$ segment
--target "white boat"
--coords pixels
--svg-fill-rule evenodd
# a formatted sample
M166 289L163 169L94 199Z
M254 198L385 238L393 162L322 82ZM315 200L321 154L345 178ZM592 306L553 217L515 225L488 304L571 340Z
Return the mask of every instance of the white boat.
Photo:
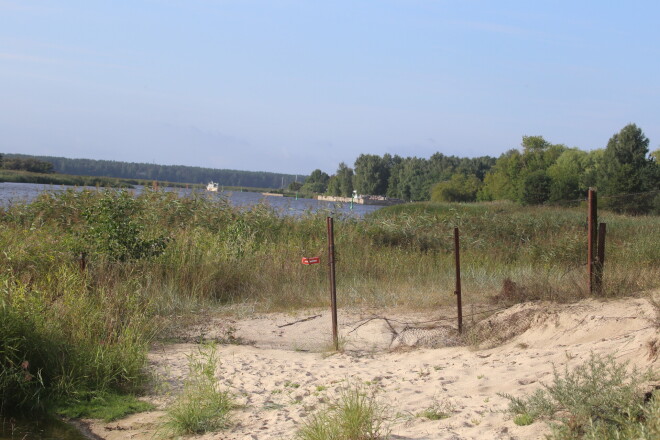
M206 185L208 186L206 187L207 191L216 192L218 192L218 186L219 184L212 181Z

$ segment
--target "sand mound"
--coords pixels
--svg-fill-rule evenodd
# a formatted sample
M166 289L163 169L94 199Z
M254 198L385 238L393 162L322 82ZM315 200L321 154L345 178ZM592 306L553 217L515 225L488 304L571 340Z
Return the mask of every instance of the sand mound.
M233 343L220 346L217 376L243 405L236 413L233 427L224 433L207 433L199 439L275 439L292 437L300 423L325 404L348 382L357 382L378 388L379 399L391 406L393 439L538 439L548 430L541 421L525 427L516 426L503 412L509 402L497 393L521 396L535 391L543 382L551 382L553 368L574 367L589 358L590 353L610 354L637 367L659 369L658 349L653 353L652 345L660 348L658 308L647 298L601 301L589 300L569 305L542 303L520 304L495 314L471 327L473 331L481 328L483 350L466 347L419 348L402 351L389 349L397 336L412 327L439 327L453 324L454 311L450 309L431 314L397 313L390 311L339 311L339 327L343 353L331 354L330 316L326 310L314 310L291 314L254 315L243 319L217 317L196 328L178 343L160 345L150 355L151 367L176 391L185 377L189 355L200 346L189 341L213 339ZM154 411L109 424L93 423L92 430L105 439L150 439L164 411ZM441 420L428 420L419 414L438 402L453 407L451 417ZM149 396L162 410L172 398L165 395ZM251 345L239 345L249 340Z

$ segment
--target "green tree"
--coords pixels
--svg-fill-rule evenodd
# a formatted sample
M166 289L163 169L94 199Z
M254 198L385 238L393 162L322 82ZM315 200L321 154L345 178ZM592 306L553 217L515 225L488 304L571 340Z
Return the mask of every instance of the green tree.
M524 180L522 198L522 203L531 205L536 204L541 204L545 202L550 198L550 194L552 179L542 170L537 170L527 175Z
M330 178L328 174L324 172L319 169L315 169L305 181L304 185L301 187L301 191L314 193L318 194L322 194L326 192Z
M518 201L519 183L522 166L522 154L516 149L508 151L500 156L491 170L486 175L484 179L484 184L478 194L478 200L484 201L497 200L509 200Z
M590 185L586 180L586 171L591 164L589 153L573 148L564 151L559 157L556 162L547 169L547 174L552 180L549 197L549 201L571 200L575 200L582 197Z
M339 195L346 197L351 197L354 189L353 182L354 173L352 168L348 167L343 161L339 165L336 175L338 182Z
M458 173L452 176L450 180L438 183L432 187L431 196L431 201L454 202L472 202L476 201L478 191L483 183L474 175L466 175Z
M4 158L2 165L5 169L18 170L39 173L53 173L53 164L49 162L44 161L32 158L25 158L25 159L14 157Z
M660 162L660 148L659 148L650 153L650 158L656 163L654 164L659 164Z
M294 192L298 191L302 188L303 184L301 182L293 181L295 182L291 182L288 186L288 190Z
M430 199L430 189L432 182L429 171L429 162L424 159L413 157L409 157L396 164L392 169L389 182L392 187L388 192L389 196L399 198L408 201L421 201Z
M613 135L608 142L603 155L603 160L598 171L598 189L604 197L603 205L620 212L639 213L651 212L653 204L652 194L646 195L641 194L634 197L610 197L617 195L646 192L659 189L660 185L660 173L657 165L652 157L648 157L648 147L650 142L641 129L634 124L628 124L618 133Z
M546 170L553 165L567 148L560 144L551 144L541 136L523 136L521 146L523 151L515 150L510 150L498 158L494 166L486 175L484 179L484 185L478 195L478 200L496 200L505 199L525 203L525 197L530 196L526 189L529 185L533 186L547 180ZM539 171L546 175L546 178L541 179ZM527 180L530 175L534 176Z
M341 192L339 182L339 180L336 175L332 175L329 180L326 192L327 195L332 196L341 196Z
M391 156L383 158L377 155L361 154L356 160L354 166L354 174L353 183L355 188L359 194L370 195L386 195L388 182L390 175L389 160Z

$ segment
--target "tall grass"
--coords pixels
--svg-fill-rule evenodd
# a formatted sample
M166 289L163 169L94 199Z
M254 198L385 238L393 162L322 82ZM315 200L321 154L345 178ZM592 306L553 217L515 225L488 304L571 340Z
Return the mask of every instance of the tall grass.
M43 194L30 204L17 204L0 212L0 303L3 318L0 322L0 383L3 407L38 406L53 397L75 398L103 390L133 390L141 382L146 350L153 338L197 309L217 304L248 304L260 310L278 310L327 305L327 273L325 264L305 267L299 263L302 256L321 256L326 263L325 213L310 213L294 219L263 205L238 210L226 201L202 197L181 198L170 192L146 191L135 198L130 192L109 190ZM414 204L382 209L362 220L346 216L335 219L339 307L364 305L426 308L453 303L453 226L460 226L464 304L488 302L499 294L506 278L520 287L516 300L535 299L574 300L585 296L586 217L583 209L525 208L503 203L471 205ZM605 213L600 219L608 224L604 296L617 296L660 286L660 224L659 217L630 217ZM87 254L87 271L80 272L77 259L81 253Z
M300 440L377 440L389 438L389 431L387 419L387 408L375 398L375 390L370 390L359 384L347 384L340 392L336 402L312 414L309 418L299 429L296 434L296 438Z
M228 391L219 390L219 381L215 375L217 363L215 346L210 346L203 350L196 356L189 356L189 374L184 383L184 389L175 402L168 410L164 429L175 436L181 435L200 434L208 431L212 431L227 427L230 422L230 412L236 405L232 396Z

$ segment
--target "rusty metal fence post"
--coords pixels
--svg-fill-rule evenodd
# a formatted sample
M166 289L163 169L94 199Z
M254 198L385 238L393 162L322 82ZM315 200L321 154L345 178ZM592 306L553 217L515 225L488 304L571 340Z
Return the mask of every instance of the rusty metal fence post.
M597 256L594 269L594 286L595 290L598 295L602 295L602 286L604 269L605 255L605 247L606 225L605 223L600 223L598 228L597 245Z
M595 259L597 258L596 253L597 225L597 196L595 188L589 188L588 193L588 217L587 221L588 225L588 252L587 261L588 283L588 290L590 294L593 294L595 289L594 277Z
M83 273L85 273L87 265L86 257L86 253L85 252L81 252L79 258L79 263L80 271Z
M334 225L332 217L327 217L328 252L329 277L330 285L331 306L333 342L335 350L339 350L337 322L337 312L336 291L335 268L334 236Z
M454 231L455 262L456 279L455 294L457 297L458 321L458 330L459 334L462 334L463 327L462 322L462 301L461 286L460 263L460 257L459 234L459 228L455 226Z

